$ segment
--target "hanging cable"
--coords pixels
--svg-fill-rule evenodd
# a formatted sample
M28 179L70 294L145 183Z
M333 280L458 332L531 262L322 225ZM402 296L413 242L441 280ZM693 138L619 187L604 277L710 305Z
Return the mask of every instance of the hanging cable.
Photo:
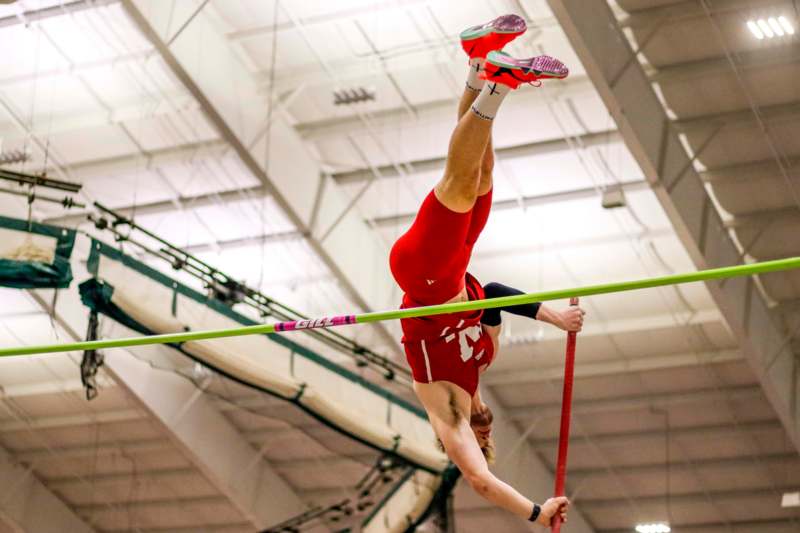
M276 68L278 37L278 24L279 8L280 4L279 0L274 0L272 28L272 44L270 66L268 97L268 106L266 122L265 143L265 169L269 174L269 168L272 160L271 155L272 124L275 101L274 95L275 91ZM266 247L265 224L266 226L267 192L265 183L262 188L260 216L261 250L261 261L257 289L260 291L263 285L265 268L266 254Z

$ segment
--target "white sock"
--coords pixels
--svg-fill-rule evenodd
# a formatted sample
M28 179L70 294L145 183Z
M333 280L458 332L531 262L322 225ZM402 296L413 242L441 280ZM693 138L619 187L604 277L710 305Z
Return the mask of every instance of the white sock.
M483 70L483 65L485 61L485 58L472 58L469 62L469 71L466 82L466 87L471 90L479 93L483 88L486 82L486 81L478 77Z
M485 85L482 90L471 107L471 111L476 114L479 118L486 120L493 120L495 117L502 102L507 94L512 90L509 86L495 82L485 83Z

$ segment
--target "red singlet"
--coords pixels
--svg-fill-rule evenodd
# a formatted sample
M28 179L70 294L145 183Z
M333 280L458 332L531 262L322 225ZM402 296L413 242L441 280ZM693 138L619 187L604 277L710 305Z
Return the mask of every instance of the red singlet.
M466 213L457 213L443 206L432 191L425 199L412 226L394 245L390 254L390 267L396 280L405 293L401 308L440 304L454 297L465 287L470 300L483 299L484 293L481 284L466 271L474 244L486 224L491 206L492 191L478 198L472 210ZM481 369L490 364L494 356L494 348L490 337L484 332L480 323L482 311L467 312L401 320L405 352L415 381L425 383L436 381L446 381L456 384L472 396L477 389Z

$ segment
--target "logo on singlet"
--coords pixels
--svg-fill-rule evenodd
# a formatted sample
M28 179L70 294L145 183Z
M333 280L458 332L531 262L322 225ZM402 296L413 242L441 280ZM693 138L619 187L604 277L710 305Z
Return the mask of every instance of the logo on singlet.
M437 281L435 280L426 279L426 281L429 286L435 283Z

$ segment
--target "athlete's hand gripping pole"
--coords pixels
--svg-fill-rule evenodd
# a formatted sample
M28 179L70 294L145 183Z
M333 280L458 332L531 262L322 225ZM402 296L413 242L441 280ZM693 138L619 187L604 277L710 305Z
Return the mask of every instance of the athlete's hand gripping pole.
M565 496L565 486L567 459L571 414L572 394L574 378L574 368L576 341L577 333L571 330L567 335L564 381L563 387L561 420L557 463L555 481L555 496ZM552 519L552 532L560 533L561 523L561 516L558 511ZM570 306L578 306L579 298L570 298Z

